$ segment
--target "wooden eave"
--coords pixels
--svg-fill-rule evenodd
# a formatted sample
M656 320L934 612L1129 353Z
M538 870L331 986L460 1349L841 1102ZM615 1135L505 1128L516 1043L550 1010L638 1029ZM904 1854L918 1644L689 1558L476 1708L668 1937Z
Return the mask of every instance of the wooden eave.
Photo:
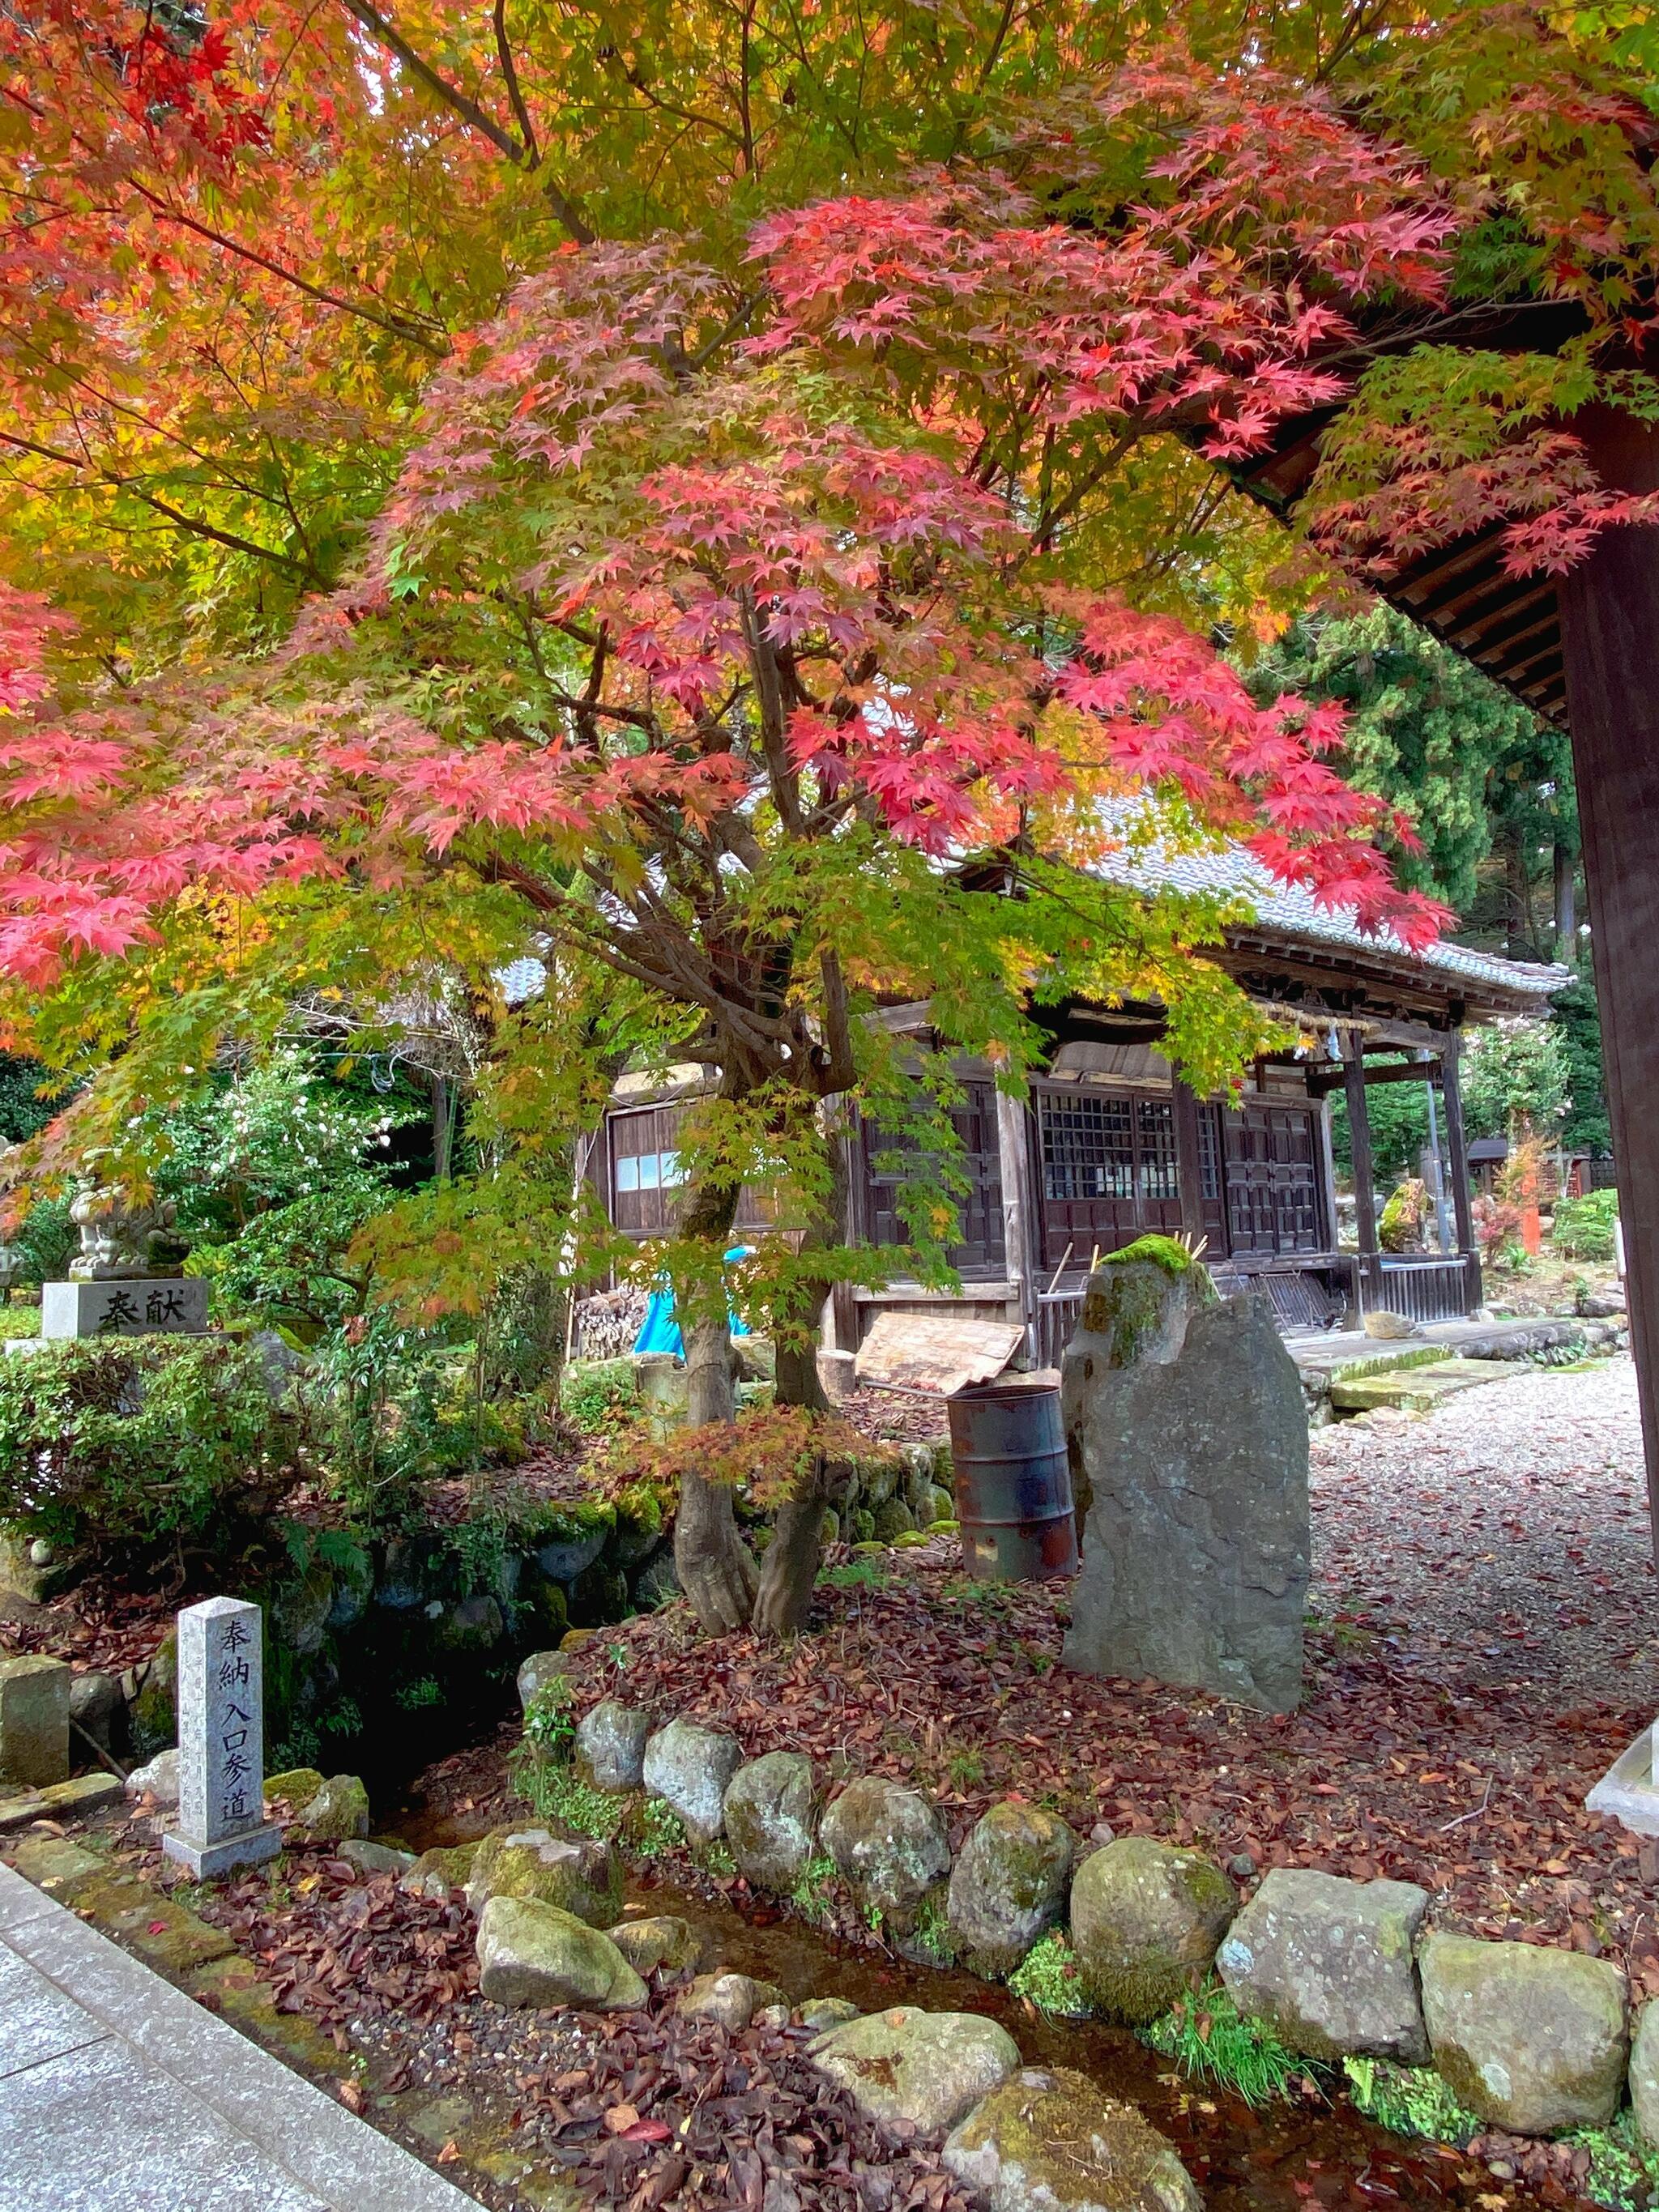
M1465 657L1544 719L1566 727L1565 686L1555 582L1551 578L1507 574L1503 563L1503 525L1495 525L1423 552L1385 577L1364 579L1381 597ZM1522 350L1552 353L1586 327L1582 311L1565 302L1481 302L1437 318L1423 318L1370 329L1328 365L1353 374L1370 360L1425 344L1460 345L1499 353ZM1230 470L1235 482L1286 520L1307 490L1318 465L1321 440L1342 410L1333 408L1285 423L1268 451Z

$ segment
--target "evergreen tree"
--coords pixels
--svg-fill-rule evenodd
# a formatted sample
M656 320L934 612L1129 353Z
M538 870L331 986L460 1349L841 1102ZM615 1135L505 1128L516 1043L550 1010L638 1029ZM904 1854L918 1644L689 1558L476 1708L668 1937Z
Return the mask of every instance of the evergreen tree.
M1352 617L1304 618L1257 660L1246 677L1259 700L1290 690L1314 701L1339 701L1350 710L1345 733L1346 771L1357 786L1382 793L1413 820L1423 850L1401 858L1400 876L1454 906L1473 933L1498 935L1511 951L1549 957L1553 949L1553 865L1558 847L1577 865L1578 834L1568 738L1392 607L1379 604ZM1493 899L1494 855L1504 862Z

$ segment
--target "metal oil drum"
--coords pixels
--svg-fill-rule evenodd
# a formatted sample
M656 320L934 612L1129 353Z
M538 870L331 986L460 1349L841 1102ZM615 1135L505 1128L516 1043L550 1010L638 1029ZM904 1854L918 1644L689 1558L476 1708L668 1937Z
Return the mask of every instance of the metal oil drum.
M1011 1376L959 1390L947 1399L956 1498L967 1574L976 1580L996 1581L1044 1580L1073 1576L1079 1566L1073 1504L1058 1379L1051 1372Z

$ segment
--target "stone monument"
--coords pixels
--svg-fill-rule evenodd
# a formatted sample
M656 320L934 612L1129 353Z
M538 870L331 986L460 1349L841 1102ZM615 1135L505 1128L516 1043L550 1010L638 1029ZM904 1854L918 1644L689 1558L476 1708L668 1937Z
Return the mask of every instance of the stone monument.
M139 1200L121 1183L103 1181L94 1157L89 1155L70 1213L80 1233L81 1250L69 1267L69 1280L43 1285L41 1334L46 1339L168 1332L200 1333L207 1327L208 1285L181 1273L189 1244L175 1231L176 1209L170 1201Z
M237 1865L258 1863L281 1850L281 1830L264 1818L264 1772L261 1616L257 1605L218 1597L189 1607L178 1615L179 1810L176 1827L163 1832L162 1850L200 1880L217 1875Z
M1061 1359L1062 1402L1083 1540L1083 1563L1063 1657L1077 1671L1199 1687L1268 1711L1291 1711L1301 1698L1304 1613L1310 1549L1307 1416L1297 1370L1266 1303L1253 1297L1220 1300L1203 1266L1170 1239L1145 1237L1092 1274L1077 1331Z

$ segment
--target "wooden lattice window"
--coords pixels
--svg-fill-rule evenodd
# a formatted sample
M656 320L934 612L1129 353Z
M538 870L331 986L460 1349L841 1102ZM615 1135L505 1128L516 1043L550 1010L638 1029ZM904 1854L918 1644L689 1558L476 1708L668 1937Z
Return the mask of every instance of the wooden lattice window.
M1103 1199L1132 1200L1135 1192L1133 1102L1127 1096L1102 1096L1079 1091L1076 1096L1044 1093L1041 1098L1045 1197L1054 1201L1074 1201Z
M1175 1201L1180 1197L1172 1102L1167 1099L1142 1097L1137 1101L1138 1134L1139 1142L1139 1196L1148 1200Z

